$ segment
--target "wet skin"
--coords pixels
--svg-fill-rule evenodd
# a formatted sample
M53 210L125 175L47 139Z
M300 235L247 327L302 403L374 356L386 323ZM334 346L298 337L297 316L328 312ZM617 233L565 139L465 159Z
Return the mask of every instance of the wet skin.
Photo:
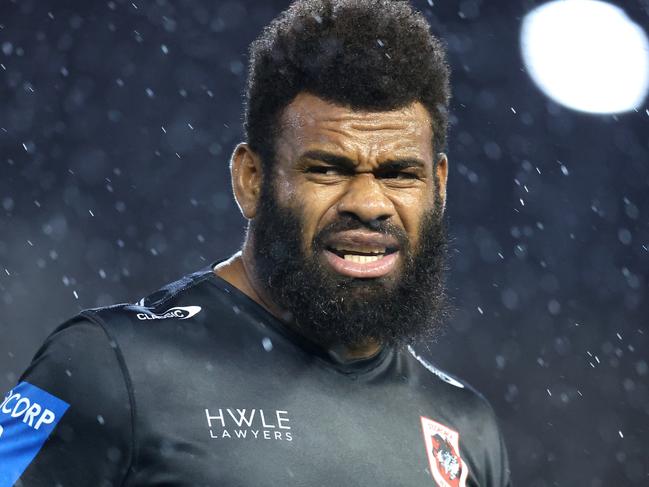
M437 192L445 203L448 162L445 154L434 154L430 114L419 102L392 111L374 112L358 111L328 102L313 95L301 93L282 112L280 134L276 142L276 159L273 176L278 205L290 208L301 217L303 225L303 247L307 255L312 254L314 239L323 228L344 216L350 216L368 225L367 230L340 233L331 236L319 258L334 271L346 276L365 278L383 276L398 280L401 267L401 255L393 242L370 229L372 222L387 221L402 230L408 238L410 249L416 249L420 238L419 231L424 214L433 208ZM259 157L246 143L237 145L231 160L232 183L236 200L246 219L254 218L261 189L262 167ZM267 298L263 283L256 278L252 254L254 250L254 236L248 235L241 252L217 268L216 272L279 317L285 314ZM374 262L356 262L342 256L351 253L369 254L387 248L386 255ZM371 355L377 344L359 344L358 351L350 350L351 356Z

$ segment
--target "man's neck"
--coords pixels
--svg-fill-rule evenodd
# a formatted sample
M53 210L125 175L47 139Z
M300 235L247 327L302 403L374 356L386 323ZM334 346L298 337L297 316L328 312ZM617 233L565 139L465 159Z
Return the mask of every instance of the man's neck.
M238 252L229 259L221 263L214 268L214 273L245 294L264 308L275 317L298 332L287 317L291 315L273 303L263 288L262 284L255 276L251 266L246 265L246 258L242 252ZM373 340L369 340L368 342L351 346L340 346L328 347L335 356L344 361L358 360L371 357L377 354L381 348L381 344Z

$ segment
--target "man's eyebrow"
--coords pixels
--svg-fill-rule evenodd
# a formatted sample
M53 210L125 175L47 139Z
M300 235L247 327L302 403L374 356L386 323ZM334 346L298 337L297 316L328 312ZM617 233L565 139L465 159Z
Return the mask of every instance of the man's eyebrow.
M319 150L312 150L306 152L299 157L303 160L308 159L317 160L329 164L333 166L350 170L354 170L356 166L355 162L350 158L325 151Z
M415 158L399 158L395 159L391 159L381 162L378 169L380 171L396 171L405 169L410 168L417 168L424 169L426 166L426 164L423 160Z
M336 167L352 170L356 168L356 163L350 158L325 151L319 150L312 150L304 153L299 159L309 159L321 161ZM415 158L396 158L380 162L377 171L397 171L413 167L423 169L427 166L423 160Z

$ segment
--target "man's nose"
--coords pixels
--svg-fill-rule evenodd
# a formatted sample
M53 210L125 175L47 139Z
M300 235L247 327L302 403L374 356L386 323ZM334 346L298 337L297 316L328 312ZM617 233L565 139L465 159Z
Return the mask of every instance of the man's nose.
M337 208L339 214L350 214L362 221L368 223L375 221L379 221L386 220L394 215L395 209L389 198L387 198L380 183L373 174L364 173L353 176L348 184L345 192L339 201Z

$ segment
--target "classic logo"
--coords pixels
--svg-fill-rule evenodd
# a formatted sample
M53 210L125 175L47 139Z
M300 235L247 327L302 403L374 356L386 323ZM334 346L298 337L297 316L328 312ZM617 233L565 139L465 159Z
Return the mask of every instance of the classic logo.
M177 306L169 309L161 313L156 314L149 310L145 312L141 312L136 315L139 320L152 320L174 318L184 320L192 317L199 313L202 309L200 306L184 306L186 307Z
M468 474L468 469L465 463L460 456L459 449L459 436L458 432L428 418L421 417L424 440L429 461L432 476L439 487L466 487L466 481Z

